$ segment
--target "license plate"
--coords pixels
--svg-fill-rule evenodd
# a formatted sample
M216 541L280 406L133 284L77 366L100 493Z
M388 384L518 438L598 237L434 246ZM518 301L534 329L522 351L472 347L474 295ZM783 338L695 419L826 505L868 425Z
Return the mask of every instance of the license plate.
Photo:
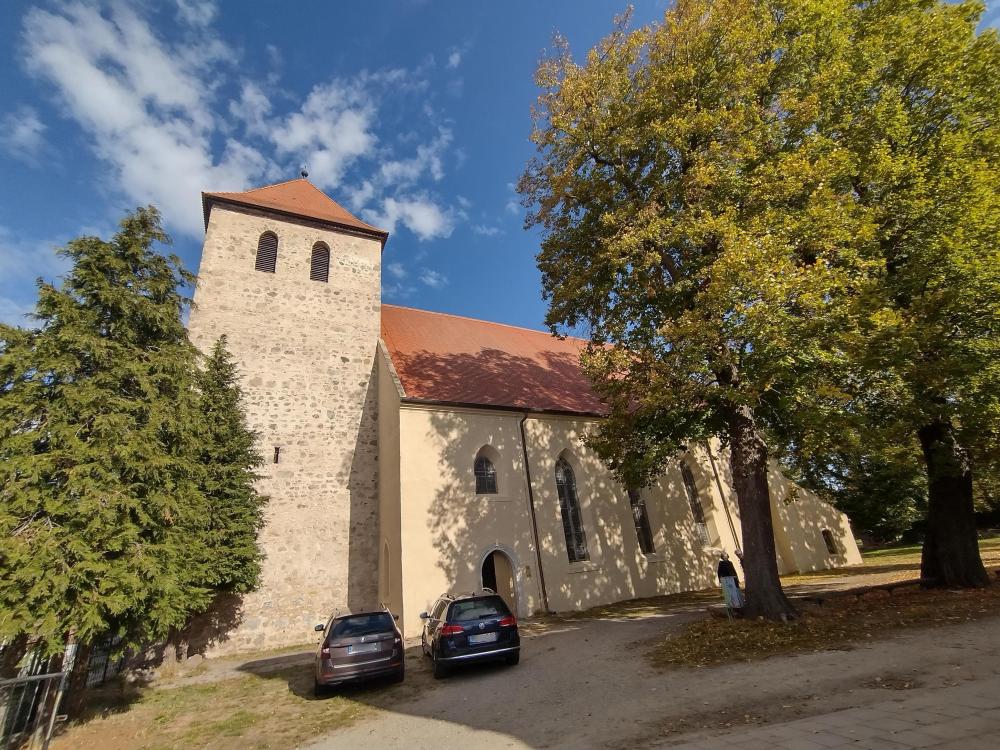
M497 641L497 632L488 633L471 635L468 637L469 643L473 644L490 643Z
M370 653L375 652L379 650L379 643L366 643L362 644L348 645L348 655Z

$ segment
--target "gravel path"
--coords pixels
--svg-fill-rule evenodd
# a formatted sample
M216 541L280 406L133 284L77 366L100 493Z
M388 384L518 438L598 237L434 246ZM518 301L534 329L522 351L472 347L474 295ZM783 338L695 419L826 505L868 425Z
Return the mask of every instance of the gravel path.
M782 723L911 695L914 690L932 689L1000 676L1000 619L989 619L939 630L913 631L849 651L829 651L712 668L658 672L649 667L644 655L654 641L680 625L703 616L703 609L693 606L633 619L604 618L556 623L524 638L521 664L515 667L471 668L438 682L429 674L429 663L415 652L409 659L405 689L397 695L380 690L372 717L308 746L314 750L369 747L387 750L417 747L440 748L606 748L631 750L705 738L739 727ZM354 699L364 700L364 691L352 692Z

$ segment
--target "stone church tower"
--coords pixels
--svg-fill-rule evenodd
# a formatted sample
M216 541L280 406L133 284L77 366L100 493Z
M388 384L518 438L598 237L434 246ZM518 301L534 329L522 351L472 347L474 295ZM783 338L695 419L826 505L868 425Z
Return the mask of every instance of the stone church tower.
M378 561L376 385L373 369L380 327L380 255L388 234L358 220L304 178L244 192L203 194L206 233L189 329L193 343L206 352L223 333L238 364L249 424L258 434L259 449L265 460L258 489L270 498L260 541L266 555L260 589L242 599L235 629L222 623L213 653L302 643L313 637L312 626L337 609L375 605Z

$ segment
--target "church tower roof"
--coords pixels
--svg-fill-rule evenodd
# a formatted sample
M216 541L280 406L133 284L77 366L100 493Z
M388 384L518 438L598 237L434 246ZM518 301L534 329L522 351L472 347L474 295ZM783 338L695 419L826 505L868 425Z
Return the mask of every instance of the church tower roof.
M240 192L202 192L205 223L207 228L211 208L216 203L220 203L251 207L284 215L308 219L379 238L384 246L388 233L358 219L305 178L298 178L289 181Z

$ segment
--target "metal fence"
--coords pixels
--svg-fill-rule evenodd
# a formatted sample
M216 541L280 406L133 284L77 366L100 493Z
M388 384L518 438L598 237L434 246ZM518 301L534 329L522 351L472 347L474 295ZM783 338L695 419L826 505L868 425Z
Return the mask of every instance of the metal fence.
M121 638L115 637L103 641L94 646L90 653L86 686L91 687L102 685L108 680L114 678L122 672L125 666L128 654L124 652L120 652L116 655Z
M10 679L0 680L0 749L5 750L33 750L38 747L44 750L48 747L56 721L59 707L68 679L68 672L55 672L22 676Z

